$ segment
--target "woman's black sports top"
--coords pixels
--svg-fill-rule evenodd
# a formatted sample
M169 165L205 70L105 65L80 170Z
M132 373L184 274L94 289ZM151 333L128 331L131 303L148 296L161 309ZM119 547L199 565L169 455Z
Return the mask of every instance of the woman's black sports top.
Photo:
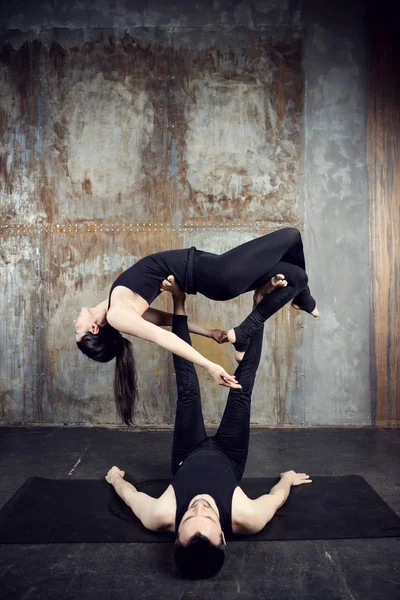
M176 282L182 290L189 294L196 294L193 284L193 264L195 251L195 247L188 249L173 250L165 251L149 255L141 259L122 273L114 282L111 287L109 297L109 308L110 304L111 294L114 288L118 286L123 286L138 294L151 304L160 293L160 285L163 280L170 275L174 275Z
M209 494L215 501L219 511L221 526L225 535L232 536L232 499L234 491L238 484L232 465L228 457L215 447L205 447L194 451L187 456L178 469L172 482L176 498L177 505L175 525L177 531L190 502L198 494Z

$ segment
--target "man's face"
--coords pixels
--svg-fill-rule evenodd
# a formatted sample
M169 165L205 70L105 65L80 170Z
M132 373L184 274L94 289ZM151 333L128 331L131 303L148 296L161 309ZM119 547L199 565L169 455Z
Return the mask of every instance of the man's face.
M208 538L213 545L219 545L222 531L220 521L216 511L209 502L203 498L195 498L189 505L188 509L183 516L178 531L179 540L184 546L197 532Z

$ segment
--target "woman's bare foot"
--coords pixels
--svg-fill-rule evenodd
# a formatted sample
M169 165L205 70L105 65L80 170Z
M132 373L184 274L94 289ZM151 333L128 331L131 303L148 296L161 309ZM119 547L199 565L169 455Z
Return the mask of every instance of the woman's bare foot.
M287 282L283 274L277 274L268 282L261 288L257 289L254 294L253 299L253 310L262 300L266 295L271 293L279 288L283 288L287 286ZM236 343L236 336L233 328L227 331L227 335L228 341L232 343ZM245 352L240 352L235 350L234 354L236 362L240 363L244 356Z
M320 314L318 309L317 306L316 306L312 312L308 314L310 314L314 317L316 318L319 317ZM291 306L295 309L301 311L299 310L303 310L302 309L292 301Z
M160 290L162 291L166 291L171 292L172 296L184 299L186 296L185 292L183 292L176 282L174 277L175 276L171 275L166 279L164 279L160 285Z

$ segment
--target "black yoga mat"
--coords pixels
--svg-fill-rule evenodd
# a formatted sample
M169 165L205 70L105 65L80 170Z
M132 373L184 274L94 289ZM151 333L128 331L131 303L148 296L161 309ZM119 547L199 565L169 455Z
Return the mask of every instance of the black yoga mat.
M0 543L140 542L168 542L174 539L174 534L152 532L145 529L105 480L54 480L34 477L27 480L0 512ZM312 484L294 487L286 503L260 533L253 536L234 536L234 540L249 540L254 541L316 539L400 537L400 519L360 475L337 477L315 477ZM243 479L240 485L252 499L266 492L277 482L277 478ZM157 497L167 488L169 480L156 480L137 484L137 488Z

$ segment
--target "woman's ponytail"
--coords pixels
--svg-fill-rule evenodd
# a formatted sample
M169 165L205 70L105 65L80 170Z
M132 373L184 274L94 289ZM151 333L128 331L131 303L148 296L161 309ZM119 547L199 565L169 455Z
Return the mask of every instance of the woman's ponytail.
M119 340L119 346L116 358L116 363L114 379L114 396L118 413L122 419L127 425L131 425L133 421L133 416L136 399L138 394L137 389L137 378L136 367L132 349L132 344L125 338L121 336Z
M119 415L127 425L132 424L133 420L134 407L137 396L137 379L135 361L133 356L131 343L116 330L107 323L100 330L98 334L87 332L77 344L80 350L89 357L99 362L107 362L116 357L116 362L114 380L114 393L117 410Z

